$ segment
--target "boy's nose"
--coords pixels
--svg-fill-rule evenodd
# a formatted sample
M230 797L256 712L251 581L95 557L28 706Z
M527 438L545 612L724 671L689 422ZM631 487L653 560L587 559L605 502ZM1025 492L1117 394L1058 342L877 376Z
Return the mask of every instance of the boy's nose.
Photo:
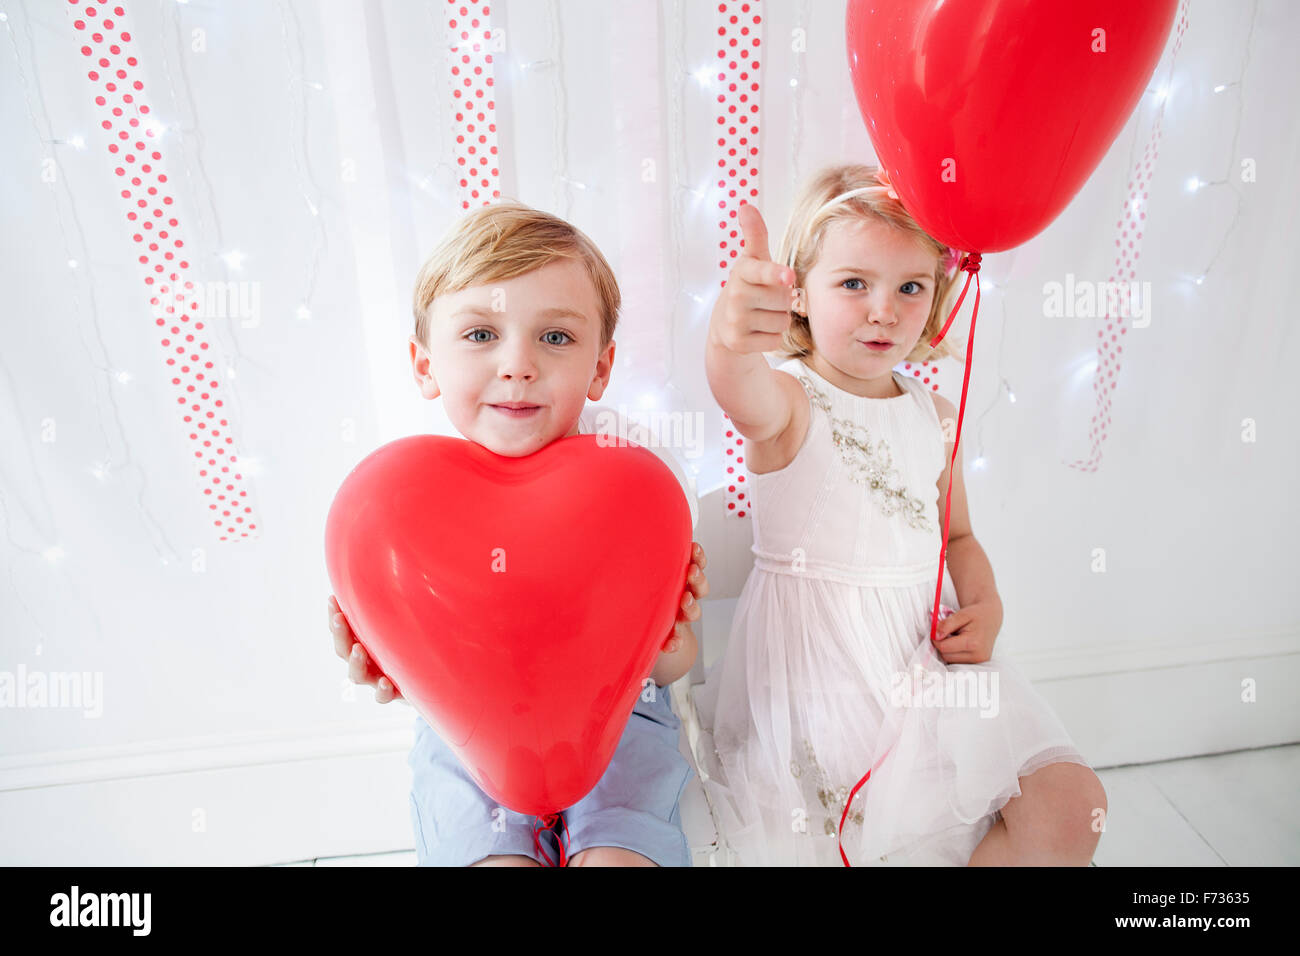
M499 377L510 380L533 380L537 373L537 367L530 353L525 349L514 349L503 355L499 367Z

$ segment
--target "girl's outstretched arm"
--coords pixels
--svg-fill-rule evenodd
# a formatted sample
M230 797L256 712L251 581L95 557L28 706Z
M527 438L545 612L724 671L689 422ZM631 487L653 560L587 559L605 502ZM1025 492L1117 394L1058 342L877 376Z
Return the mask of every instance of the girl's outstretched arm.
M769 441L778 438L792 422L796 400L803 397L799 384L791 377L771 368L761 353L781 348L783 331L789 326L794 270L770 261L766 228L760 213L752 204L745 203L738 212L744 243L744 253L738 258L712 312L705 352L707 377L713 395L741 434L753 441Z

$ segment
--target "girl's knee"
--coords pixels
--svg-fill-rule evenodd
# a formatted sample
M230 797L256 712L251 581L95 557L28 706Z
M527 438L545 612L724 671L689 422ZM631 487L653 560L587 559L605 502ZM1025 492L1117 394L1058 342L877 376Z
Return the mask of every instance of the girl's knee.
M1032 796L1027 804L1012 808L1013 825L1009 829L1026 854L1042 862L1069 865L1087 865L1096 850L1105 821L1107 806L1105 791L1095 773L1083 765L1062 762L1044 767L1029 778L1022 778L1022 791Z
M1091 769L1079 767L1076 796L1069 803L1079 812L1085 814L1089 821L1090 829L1099 837L1101 831L1104 827L1108 806L1105 790L1099 778Z
M1080 865L1088 865L1097 847L1105 822L1108 806L1105 791L1099 779L1091 769L1075 765L1070 795L1061 801L1063 811L1059 816L1059 824L1056 828L1056 841L1061 854Z

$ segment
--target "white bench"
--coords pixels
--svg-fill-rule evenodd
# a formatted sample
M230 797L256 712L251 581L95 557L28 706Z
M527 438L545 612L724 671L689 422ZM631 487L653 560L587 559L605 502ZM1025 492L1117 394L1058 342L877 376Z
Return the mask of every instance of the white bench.
M706 553L709 594L701 602L701 618L694 626L700 648L693 669L671 687L674 708L682 722L680 748L697 774L684 789L680 804L681 822L696 866L730 865L731 855L719 830L699 778L707 776L713 755L711 729L702 723L694 701L693 687L703 682L707 666L720 659L728 637L737 600L753 566L751 519L726 514L725 493L721 487L699 499L699 517L695 537Z

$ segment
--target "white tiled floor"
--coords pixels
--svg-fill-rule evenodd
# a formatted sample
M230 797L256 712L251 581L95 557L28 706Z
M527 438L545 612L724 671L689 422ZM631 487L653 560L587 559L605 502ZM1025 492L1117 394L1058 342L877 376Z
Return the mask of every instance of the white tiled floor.
M1296 800L1300 781L1300 744L1097 771L1108 795L1108 824L1095 857L1098 866L1130 866L1135 865L1300 866L1300 801Z
M1300 866L1300 802L1296 799L1300 773L1300 744L1101 770L1097 772L1106 790L1109 809L1107 826L1094 860L1096 866ZM281 865L306 866L414 866L416 861L414 850L367 855L316 859Z

